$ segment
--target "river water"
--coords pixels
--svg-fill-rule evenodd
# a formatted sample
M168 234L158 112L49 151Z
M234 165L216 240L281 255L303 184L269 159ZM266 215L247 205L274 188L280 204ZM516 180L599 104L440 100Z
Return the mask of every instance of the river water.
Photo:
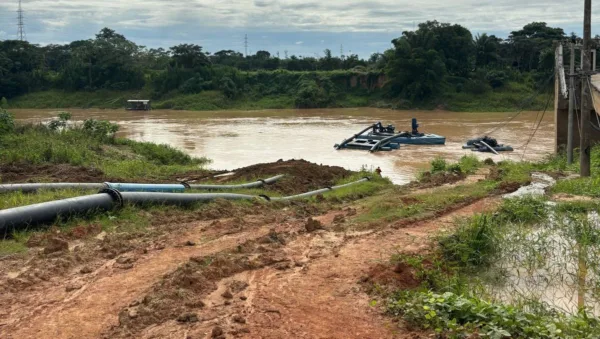
M204 156L212 160L210 168L231 170L257 163L291 159L303 159L320 164L341 166L353 170L380 167L384 175L397 184L408 183L420 171L427 168L430 160L439 155L449 160L456 160L466 154L475 154L482 159L490 157L497 161L504 160L537 160L553 152L554 136L554 121L552 112L546 113L539 129L525 151L523 146L529 140L537 117L542 117L540 112L525 112L508 122L516 113L460 113L441 111L399 111L370 108L347 109L224 111L179 111L171 110L137 111L86 109L68 109L73 115L73 120L83 120L88 118L105 119L118 123L121 127L118 135L136 140L168 144L194 156ZM418 119L421 132L440 134L448 138L445 146L418 146L402 145L400 150L372 154L366 151L352 150L334 150L333 145L358 132L370 124L379 121L396 125L397 130L410 130L410 121L413 116ZM504 126L492 134L501 143L512 145L516 152L495 155L487 153L482 154L460 148L466 139L479 136L498 126ZM11 110L18 119L32 122L43 121L56 116L57 110Z

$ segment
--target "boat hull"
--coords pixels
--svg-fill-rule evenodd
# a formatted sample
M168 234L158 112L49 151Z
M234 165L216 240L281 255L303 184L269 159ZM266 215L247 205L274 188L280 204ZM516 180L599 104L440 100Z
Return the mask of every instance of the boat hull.
M434 134L425 134L422 136L402 136L392 139L392 142L400 144L423 145L445 145L446 138L442 136ZM356 137L357 139L376 140L381 140L388 137L392 136L392 134L386 134L380 133L376 134L371 133L364 135L360 135Z

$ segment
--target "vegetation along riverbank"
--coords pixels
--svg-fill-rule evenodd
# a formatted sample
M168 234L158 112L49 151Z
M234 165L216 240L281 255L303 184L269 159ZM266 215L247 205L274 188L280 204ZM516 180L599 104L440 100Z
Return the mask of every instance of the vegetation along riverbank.
M356 54L336 56L326 49L320 57L285 56L262 50L247 56L232 50L223 50L210 53L193 44L182 44L166 49L149 49L108 28L102 29L93 39L77 41L62 45L39 46L23 41L10 40L0 41L0 105L6 108L122 108L127 99L153 99L153 108L198 110L289 108L357 107L366 106L406 109L446 109L456 111L488 111L543 110L553 95L554 53L551 42L567 37L562 29L535 22L513 32L505 39L486 34L474 35L462 25L429 21L419 25L417 30L403 32L390 49L362 60Z
M16 124L8 112L0 111L0 178L1 184L23 182L138 182L241 183L282 174L287 175L277 183L253 189L237 189L230 192L278 197L351 182L367 176L372 180L304 199L270 202L263 198L240 201L221 200L184 206L126 204L107 211L97 211L7 231L0 241L0 269L1 337L206 337L315 337L325 333L333 337L375 336L379 338L480 337L597 338L599 333L597 285L598 223L600 148L592 149L593 178L577 178L577 165L567 166L564 155L552 156L538 163L480 161L468 155L451 164L438 157L411 185L397 186L369 171L355 172L294 159L240 168L229 175L203 168L209 159L192 158L170 147L115 138L117 126L104 121L71 122L66 111L45 125ZM67 189L0 193L0 210L93 193L96 191ZM532 195L519 195L527 185Z

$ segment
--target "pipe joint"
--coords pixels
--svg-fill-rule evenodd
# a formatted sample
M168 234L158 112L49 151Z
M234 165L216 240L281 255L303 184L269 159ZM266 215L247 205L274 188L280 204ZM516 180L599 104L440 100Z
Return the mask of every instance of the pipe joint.
M117 208L121 208L124 204L124 201L122 195L118 190L111 188L105 188L101 190L97 193L104 193L109 195L113 200L114 201Z

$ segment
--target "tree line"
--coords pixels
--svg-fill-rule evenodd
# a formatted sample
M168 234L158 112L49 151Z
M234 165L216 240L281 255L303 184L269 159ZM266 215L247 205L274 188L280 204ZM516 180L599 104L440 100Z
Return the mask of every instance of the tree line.
M509 81L521 81L539 84L553 74L554 60L553 40L578 39L574 34L567 36L561 28L551 27L542 22L533 22L512 33L505 39L483 33L475 35L461 25L430 21L420 24L416 30L403 32L401 36L392 41L393 47L382 53L374 53L368 58L362 59L355 55L335 57L327 48L321 57L304 57L293 55L284 59L263 50L247 56L232 50L223 50L212 53L204 51L200 45L182 44L166 49L141 46L109 28L104 28L92 39L75 41L68 44L40 46L23 41L12 40L0 41L0 97L11 98L30 92L52 89L76 91L148 89L154 98L174 93L197 93L207 90L220 90L230 99L244 92L249 81L260 82L267 78L270 86L277 86L277 74L285 71L309 73L313 74L310 78L294 77L295 83L286 85L286 90L298 92L310 87L307 101L315 100L320 94L331 91L325 87L333 85L319 73L342 71L346 74L385 74L387 81L383 92L386 97L413 100L425 100L445 91L464 91L475 94L503 86ZM322 103L310 103L300 106L317 107L328 104L325 98ZM269 76L243 76L248 72L270 74Z

